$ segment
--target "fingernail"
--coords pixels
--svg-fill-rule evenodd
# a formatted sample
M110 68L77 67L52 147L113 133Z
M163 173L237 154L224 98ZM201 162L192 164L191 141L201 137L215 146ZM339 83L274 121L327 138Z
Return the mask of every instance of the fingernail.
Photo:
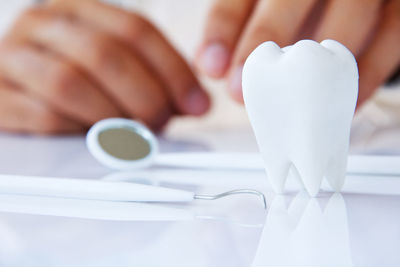
M186 112L192 115L199 115L203 114L208 110L210 105L210 101L208 96L201 88L197 87L196 87L191 90L188 93L185 98L185 104L184 102L185 110Z
M243 66L239 66L241 67L237 67L235 71L233 72L231 76L229 85L229 89L234 98L238 100L242 101L243 97L242 92L242 76Z
M228 66L229 58L229 52L223 44L219 43L214 43L209 45L201 52L200 56L199 65L201 70L207 74L213 77L221 77L225 72Z

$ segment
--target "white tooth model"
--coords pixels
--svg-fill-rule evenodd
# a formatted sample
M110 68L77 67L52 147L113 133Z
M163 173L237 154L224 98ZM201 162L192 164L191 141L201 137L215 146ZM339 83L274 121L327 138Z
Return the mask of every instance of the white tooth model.
M256 137L259 148L265 163L266 172L273 188L278 193L283 193L289 169L298 177L310 195L314 196L318 193L323 176L335 191L339 191L342 187L345 179L351 122L353 117L358 93L358 72L355 58L347 48L335 40L326 40L320 43L309 40L303 40L282 49L273 42L266 42L257 47L250 55L244 64L242 85L245 106Z

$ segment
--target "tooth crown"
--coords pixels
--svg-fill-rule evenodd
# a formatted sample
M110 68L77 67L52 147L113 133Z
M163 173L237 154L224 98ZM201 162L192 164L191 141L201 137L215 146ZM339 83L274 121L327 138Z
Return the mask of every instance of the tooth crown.
M273 42L266 42L257 47L246 60L243 71L243 94L247 112L255 134L259 147L264 159L267 173L273 187L279 193L283 192L284 186L289 169L292 168L300 179L310 195L316 195L324 175L335 190L340 190L344 182L348 152L350 128L358 93L358 73L356 61L350 51L338 42L331 40L326 40L320 43L309 40L302 40L293 45L282 49Z

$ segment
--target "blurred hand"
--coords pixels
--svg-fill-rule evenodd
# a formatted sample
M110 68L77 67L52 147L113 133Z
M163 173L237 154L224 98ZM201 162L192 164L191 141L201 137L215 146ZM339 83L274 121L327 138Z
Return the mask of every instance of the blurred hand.
M216 78L228 77L230 94L238 101L242 101L241 82L241 75L243 63L249 54L262 42L272 40L282 47L293 43L301 39L312 39L319 41L326 39L334 39L344 44L353 52L357 59L359 68L360 80L359 105L369 98L377 87L385 81L400 66L400 0L326 0L225 0L215 0L206 25L204 39L199 49L196 61L197 67L209 76Z
M153 25L138 15L121 10L96 1L86 0L53 1L50 5L30 9L20 16L13 28L0 44L0 128L12 131L42 133L75 132L85 129L100 119L119 116L134 118L142 121L154 129L159 129L175 114L201 115L208 110L209 98L202 89L186 62Z

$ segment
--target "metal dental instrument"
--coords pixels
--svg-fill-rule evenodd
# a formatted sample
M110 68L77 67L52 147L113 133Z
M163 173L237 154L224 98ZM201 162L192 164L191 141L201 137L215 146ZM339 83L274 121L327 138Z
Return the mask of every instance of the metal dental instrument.
M28 176L0 175L0 193L7 194L54 197L80 199L128 202L191 202L194 200L213 200L232 195L239 194L250 194L258 196L261 200L264 207L266 209L266 203L265 196L260 192L248 189L235 190L216 195L197 195L193 192L156 186L132 183L128 182L118 182L94 180L65 178L40 177Z
M236 194L252 194L258 196L262 202L265 210L266 208L267 210L267 205L265 195L262 193L258 191L249 189L237 189L239 190L234 190L226 192L216 195L194 195L194 199L207 200L214 200L228 196Z

